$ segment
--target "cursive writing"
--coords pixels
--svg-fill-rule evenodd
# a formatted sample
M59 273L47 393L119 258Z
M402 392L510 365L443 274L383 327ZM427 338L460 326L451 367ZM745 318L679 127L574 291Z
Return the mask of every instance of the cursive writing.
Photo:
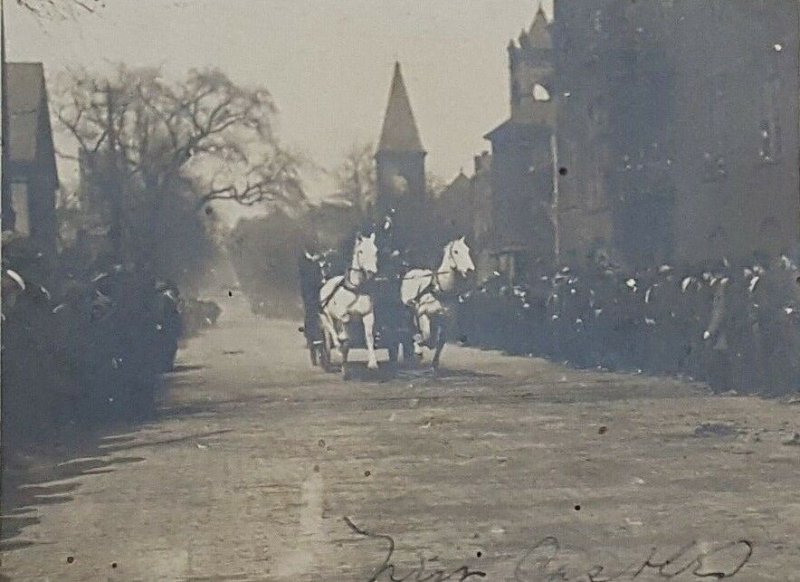
M753 552L753 543L745 539L719 544L711 549L693 540L667 555L657 548L652 548L644 559L637 560L618 571L601 564L595 564L585 571L570 567L562 553L560 541L555 536L548 536L538 541L514 563L513 579L517 582L615 582L658 579L687 581L694 580L720 580L735 577L751 559ZM387 549L382 561L374 569L366 582L429 582L462 581L472 578L484 578L488 574L479 570L471 570L466 564L451 570L441 569L429 569L428 561L420 554L418 566L402 575L393 561L395 542L391 535L372 533L358 526L349 517L343 517L345 522L353 532L366 539L380 540L386 543Z
M398 576L396 567L392 562L395 546L395 541L391 536L383 534L377 534L367 531L353 523L347 516L344 520L353 532L365 538L384 540L387 544L387 552L382 562L378 565L370 576L367 582L378 582L381 578L393 582L403 582L407 581L422 582L444 582L450 580L456 580L460 582L475 577L485 577L487 573L477 570L470 570L468 566L464 565L450 571L439 569L426 571L426 559L420 555L420 564L415 568L403 576Z
M702 549L696 541L687 544L666 557L657 560L658 548L652 548L646 559L635 562L615 574L608 574L606 566L595 565L585 572L573 577L568 576L566 565L558 563L561 547L557 538L549 536L538 542L522 556L515 566L514 579L519 582L612 582L625 580L632 581L646 574L669 580L685 574L682 579L719 579L733 578L749 561L753 552L753 543L744 539L726 543L711 550Z

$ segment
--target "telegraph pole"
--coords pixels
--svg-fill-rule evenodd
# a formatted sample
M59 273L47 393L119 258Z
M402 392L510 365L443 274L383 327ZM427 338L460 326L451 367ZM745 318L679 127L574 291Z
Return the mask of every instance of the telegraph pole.
M553 248L555 264L556 267L560 266L561 252L560 212L559 206L560 202L559 182L560 170L558 158L558 144L555 130L551 135L551 154L553 165L553 192L550 212L553 230Z
M10 112L8 106L7 62L6 49L5 20L5 5L4 0L0 0L0 116L2 117L1 136L2 158L0 162L0 173L2 177L0 208L0 221L2 225L2 231L13 230L15 223L15 218L12 206L10 167L10 153L9 149L10 139Z
M13 212L11 205L9 167L8 142L9 114L7 105L6 58L6 46L4 12L4 0L0 0L0 115L2 122L0 141L0 147L2 147L2 159L0 163L0 174L2 182L0 193L0 223L3 231L14 226ZM5 460L4 449L0 446L0 469L5 470ZM4 426L0 418L0 444L3 440ZM2 411L2 398L0 394L0 411Z
M107 165L106 193L110 198L111 221L110 236L116 260L121 262L123 246L121 195L122 179L118 161L118 139L114 119L114 110L115 104L113 91L110 82L106 85L107 131L109 161Z

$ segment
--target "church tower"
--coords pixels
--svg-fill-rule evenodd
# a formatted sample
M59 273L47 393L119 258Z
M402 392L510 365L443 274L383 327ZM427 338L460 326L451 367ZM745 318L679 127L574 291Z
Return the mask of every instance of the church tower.
M552 27L540 5L531 26L508 44L510 95L510 117L484 137L492 142L492 210L494 253L500 260L499 270L507 272L514 282L528 281L539 273L550 272L557 260L559 243L556 213L559 175L556 168L557 152L555 130L558 98L555 86L555 66L553 55Z
M385 213L391 209L399 210L408 203L423 203L426 196L425 168L424 163L426 153L422 145L400 68L400 63L396 63L385 116L377 152L375 156L377 173L378 199L378 210Z
M551 125L555 123L555 84L553 47L550 27L541 4L528 31L523 30L518 39L518 45L511 41L508 48L510 76L511 118L515 122Z

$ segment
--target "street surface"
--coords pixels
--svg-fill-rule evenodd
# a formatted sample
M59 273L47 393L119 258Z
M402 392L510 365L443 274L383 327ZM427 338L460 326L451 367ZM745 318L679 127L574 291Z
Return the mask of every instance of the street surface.
M400 580L480 580L493 580L667 580L700 580L714 572L736 573L732 580L800 581L800 447L784 444L798 428L799 405L748 397L709 396L703 388L671 380L571 370L539 359L505 357L500 353L447 346L440 379L409 371L393 379L364 378L346 383L311 366L297 324L251 317L240 297L218 299L225 310L217 328L191 341L179 355L178 370L167 379L159 416L152 422L95 435L11 460L3 485L3 579L23 582L118 581L337 581Z

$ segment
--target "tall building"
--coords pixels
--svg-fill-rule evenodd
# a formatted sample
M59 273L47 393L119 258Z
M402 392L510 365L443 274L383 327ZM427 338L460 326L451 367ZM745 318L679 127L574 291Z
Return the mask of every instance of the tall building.
M540 10L531 27L509 46L511 113L509 120L487 135L493 146L494 245L544 263L578 263L590 260L597 250L603 249L631 267L670 262L689 266L723 259L746 264L757 253L773 255L797 249L800 208L798 78L799 3L762 0L654 0L642 3L625 0L593 0L566 2L556 0L550 23ZM551 209L548 230L545 208Z
M685 1L676 2L672 10L681 10L677 18L667 20L666 51L675 72L670 89L674 112L664 130L671 136L672 160L670 173L676 193L673 227L675 256L681 259L707 260L726 255L732 259L751 259L753 251L773 255L792 251L797 242L800 201L798 106L800 63L799 59L800 2L755 0L713 0L696 3ZM632 20L651 15L641 7L629 15Z
M397 242L403 249L415 246L424 248L424 240L427 195L426 191L425 160L426 152L423 147L401 71L400 63L396 63L384 120L377 151L375 155L377 178L377 194L376 209L380 216L393 210L395 217L395 230L398 238Z
M516 42L512 40L508 47L510 82L510 117L484 137L492 142L492 209L494 229L493 234L493 251L504 264L513 263L513 270L521 277L529 271L551 268L554 262L557 244L553 218L556 168L553 153L554 138L556 129L558 81L556 77L553 44L550 28L544 13L540 8L529 30L523 30Z

